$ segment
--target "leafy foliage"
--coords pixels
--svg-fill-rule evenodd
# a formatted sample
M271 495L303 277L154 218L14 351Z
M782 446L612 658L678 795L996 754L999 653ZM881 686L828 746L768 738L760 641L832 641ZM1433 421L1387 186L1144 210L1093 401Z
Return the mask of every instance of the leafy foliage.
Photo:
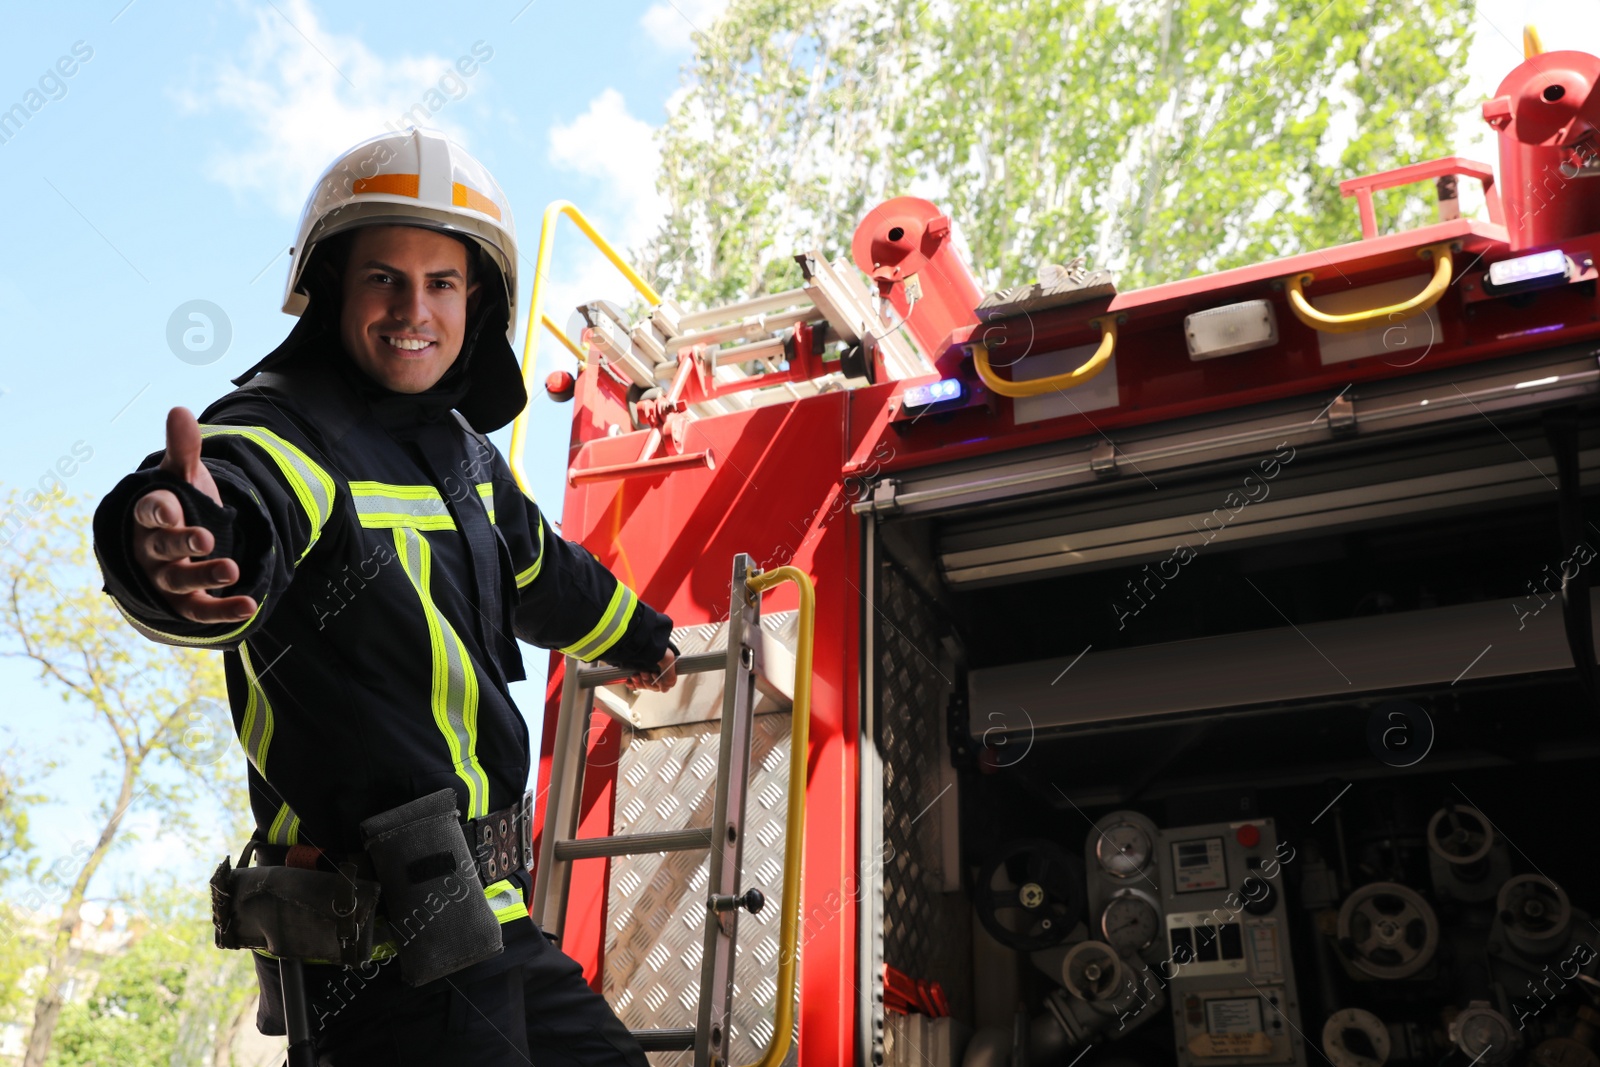
M38 985L25 1065L37 1067L45 1062L55 1028L68 999L63 995L80 968L83 949L73 937L90 884L112 847L132 836L123 826L131 811L156 812L164 832L195 833L195 810L230 812L236 819L244 804L238 761L224 758L226 737L191 738L195 722L197 701L225 701L220 660L208 652L155 645L129 627L102 592L93 564L89 513L80 503L59 496L22 508L15 494L0 502L0 515L17 516L0 553L0 654L33 664L45 689L54 690L105 745L108 771L101 779L113 786L97 799L98 835L65 846L44 877L36 877L18 899L34 912L54 912L48 943L41 949L46 971ZM111 1057L93 1062L142 1062ZM149 993L165 988L157 976Z
M1473 17L1469 0L1291 0L1240 7L1225 0L922 0L734 0L721 20L698 37L683 97L663 132L662 191L670 203L669 221L647 250L646 262L687 307L798 285L790 254L818 243L831 258L847 254L850 235L867 208L889 196L911 193L937 199L963 227L980 280L994 287L1032 279L1041 265L1085 254L1093 266L1111 267L1125 289L1348 241L1357 235L1354 205L1338 196L1338 180L1450 153ZM1413 224L1431 208L1415 187L1379 201L1383 222Z

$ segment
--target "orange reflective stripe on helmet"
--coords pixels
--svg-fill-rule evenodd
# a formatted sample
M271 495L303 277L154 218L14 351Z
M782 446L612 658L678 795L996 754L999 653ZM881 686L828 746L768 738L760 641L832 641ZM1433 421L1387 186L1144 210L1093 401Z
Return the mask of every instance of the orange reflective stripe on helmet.
M352 194L364 194L368 193L397 195L418 198L420 178L418 174L380 174L375 176L356 179L352 185Z

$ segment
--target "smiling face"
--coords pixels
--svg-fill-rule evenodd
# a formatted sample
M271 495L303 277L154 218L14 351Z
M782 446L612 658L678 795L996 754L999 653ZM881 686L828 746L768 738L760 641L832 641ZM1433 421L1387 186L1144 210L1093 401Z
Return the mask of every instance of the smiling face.
M461 353L469 311L479 286L468 277L468 254L462 243L444 233L415 226L367 226L355 231L343 275L340 333L345 350L365 374L392 391L409 394L424 392L438 382Z

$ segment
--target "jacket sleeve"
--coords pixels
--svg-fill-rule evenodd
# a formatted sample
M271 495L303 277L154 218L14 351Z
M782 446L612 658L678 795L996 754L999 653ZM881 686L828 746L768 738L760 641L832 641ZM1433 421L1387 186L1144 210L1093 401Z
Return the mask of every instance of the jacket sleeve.
M616 666L642 670L654 670L670 646L671 619L646 604L582 546L562 539L543 517L537 505L518 488L503 459L496 454L493 491L497 522L512 556L517 592L513 617L516 637L533 644L555 649L585 661L603 660Z
M95 552L105 581L104 589L136 630L159 643L193 647L236 648L267 620L288 587L300 562L311 552L331 517L338 500L335 483L314 447L282 415L263 405L242 403L202 416L202 459L216 482L223 503L220 508L201 492L157 468L163 453L154 453L101 500L94 517ZM240 580L220 594L253 596L258 611L244 623L199 624L175 615L133 558L131 530L133 505L145 494L156 488L169 488L179 497L188 523L206 526L216 538L216 548L207 558L233 558L240 567Z

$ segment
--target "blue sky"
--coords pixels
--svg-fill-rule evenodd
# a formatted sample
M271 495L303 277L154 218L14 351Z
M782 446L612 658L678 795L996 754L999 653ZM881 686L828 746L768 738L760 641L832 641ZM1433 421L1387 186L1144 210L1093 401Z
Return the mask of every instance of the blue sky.
M10 12L0 43L0 110L37 105L20 128L0 127L0 203L7 205L0 268L0 487L30 487L78 444L94 453L67 482L70 491L94 500L161 440L162 414L173 404L199 409L229 388L227 381L276 344L292 323L279 309L298 210L315 176L341 149L422 106L443 103L427 121L461 141L489 167L508 194L530 254L543 206L556 197L574 200L619 246L641 245L663 216L653 185L658 162L652 142L690 55L690 26L708 26L725 0L508 0L471 4L334 5L310 0L223 0L166 5L155 0L108 0L93 4L31 5L26 16ZM62 799L35 817L46 863L88 833L101 744L83 712L64 713L57 698L17 663L0 661L0 726L36 751L65 761L41 786ZM1493 141L1476 115L1476 105L1520 59L1520 23L1531 16L1550 48L1600 49L1600 3L1564 0L1482 0L1470 68L1473 84L1458 151L1493 161ZM581 251L570 228L562 231L547 298L558 323L580 299L626 294L606 263ZM537 395L526 466L541 504L559 513L568 411ZM231 332L229 347L213 363L185 363L168 347L168 323L176 308L198 299L221 307ZM94 888L97 896L141 872L161 868L202 876L224 844L201 846L151 839L119 856ZM536 679L518 688L536 740L544 656L527 655ZM571 362L549 342L541 344L540 373ZM472 77L451 76L458 57L487 53ZM525 303L532 282L525 270L520 289Z
M293 322L279 311L298 212L314 178L343 148L412 112L461 141L487 165L508 194L528 257L520 287L525 308L542 209L552 198L572 199L616 244L642 244L659 220L652 138L689 57L690 19L705 25L720 5L706 0L573 2L347 5L291 0L170 4L117 0L108 3L32 6L0 35L0 112L18 103L36 108L21 126L0 126L0 203L8 203L0 265L0 310L8 336L0 354L0 487L30 487L80 442L94 453L68 481L69 491L95 500L161 440L162 415L173 404L198 409L230 388L228 381L279 342ZM35 817L46 852L85 835L102 744L84 712L68 712L21 664L0 660L0 725L35 751L66 761L42 786L63 800ZM582 252L574 230L564 222L549 283L550 314L560 323L579 299L625 293L608 264ZM559 513L569 410L538 396L525 464L541 504ZM224 310L232 335L226 352L206 365L182 361L167 345L168 318L190 300L208 300ZM215 861L214 849L148 840L114 862L98 893L140 870L187 863L197 873ZM545 656L530 650L527 665L539 677L519 686L518 701L537 716ZM554 343L541 343L540 372L572 364ZM454 69L464 54L482 60L469 78Z

